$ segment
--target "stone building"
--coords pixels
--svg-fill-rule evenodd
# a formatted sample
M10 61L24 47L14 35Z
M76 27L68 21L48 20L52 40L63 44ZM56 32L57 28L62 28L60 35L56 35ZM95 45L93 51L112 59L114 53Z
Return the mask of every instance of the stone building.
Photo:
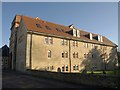
M38 17L34 18L27 16L20 15L16 15L11 25L10 47L10 52L9 50L11 61L12 59L12 69L23 71L26 71L27 69L40 70L44 70L56 72L58 71L63 72L79 72L84 69L91 70L91 69L100 70L111 70L117 67L117 45L115 44L104 36L96 34L79 29L75 28L73 24L72 24L68 26L61 25L43 20Z
M118 67L120 70L120 52L117 52L118 56Z
M9 54L9 47L6 45L4 45L1 49L0 47L0 51L2 54L1 53L2 59L1 57L2 63L1 62L2 65L2 69L10 69L11 63L10 65Z

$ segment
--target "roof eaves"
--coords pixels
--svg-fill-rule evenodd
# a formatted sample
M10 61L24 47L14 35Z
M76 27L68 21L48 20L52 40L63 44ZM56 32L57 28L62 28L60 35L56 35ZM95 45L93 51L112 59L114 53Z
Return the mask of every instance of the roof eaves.
M41 35L47 36L51 36L61 38L65 38L71 40L75 40L84 42L98 44L110 46L115 46L113 45L106 44L99 42L95 42L82 39L73 37L67 37L54 34L48 34L40 32L36 32L33 30L28 30L27 33L31 33Z
M110 41L110 40L106 38L106 41L109 41L107 42L101 42L88 40L84 38L80 38L74 37L71 35L69 34L68 36L68 33L67 33L62 36L61 35L61 34L56 35L58 34L56 33L51 34L53 33L50 34L48 31L48 33L46 32L39 32L35 30L28 30L31 29L36 29L34 28L29 28L24 21L23 19L23 21L25 24L26 28L28 32L31 31L34 33L38 34L47 35L58 37L66 38L70 39L77 40L85 42L86 42L90 43L88 42L92 43L105 45L114 46L116 45ZM84 31L81 29L77 29L85 33L86 35L86 33L90 33L91 32ZM60 25L52 22L51 22L47 22L50 23L58 25ZM28 17L28 18L33 20L35 18ZM61 25L59 26L63 26L69 28L68 26ZM91 33L94 35L99 35L97 34ZM23 16L24 18L21 19L27 18ZM70 31L70 30L69 29L69 31ZM67 31L66 30L66 32L67 32ZM84 35L84 34L83 33L83 35ZM104 36L103 35L103 37L104 37Z

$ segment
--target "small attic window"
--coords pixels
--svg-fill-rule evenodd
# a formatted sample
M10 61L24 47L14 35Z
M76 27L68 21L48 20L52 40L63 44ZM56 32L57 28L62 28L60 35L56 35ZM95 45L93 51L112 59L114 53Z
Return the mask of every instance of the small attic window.
M60 32L64 32L64 30L60 28L56 28L56 30Z
M48 26L45 26L47 30L51 30L52 29Z
M61 32L61 29L60 28L56 28L57 31Z
M35 25L39 28L43 28L39 25L41 24L37 24Z

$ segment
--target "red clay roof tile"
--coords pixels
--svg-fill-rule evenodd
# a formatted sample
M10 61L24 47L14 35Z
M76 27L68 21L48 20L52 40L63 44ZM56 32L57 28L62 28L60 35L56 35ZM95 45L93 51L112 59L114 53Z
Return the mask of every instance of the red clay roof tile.
M115 44L104 36L103 37L103 42L99 42L99 41L93 38L93 40L88 39L90 38L85 37L85 35L91 33L89 32L85 32L87 31L80 30L80 37L75 37L72 35L65 32L72 30L72 29L67 26L61 25L54 23L46 21L39 19L33 18L26 16L22 16L22 18L27 28L27 30L31 30L35 32L37 32L49 34L60 36L73 38L76 39L85 40L89 42L98 43L105 44L106 45L117 46ZM36 25L36 24L41 24L39 25L43 28L38 28ZM57 32L56 28L58 28L62 29L61 33L59 30ZM94 37L98 35L99 34L93 34L92 32L92 36ZM50 28L52 29L50 30L49 30L45 27L48 26Z

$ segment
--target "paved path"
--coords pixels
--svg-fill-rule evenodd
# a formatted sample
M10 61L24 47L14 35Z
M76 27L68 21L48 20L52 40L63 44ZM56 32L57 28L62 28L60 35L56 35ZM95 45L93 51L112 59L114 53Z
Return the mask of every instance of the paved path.
M13 72L10 72L6 71L8 72L3 72L2 75L2 80L3 78L2 83L2 88L81 88L81 90L84 89L82 90L86 89L85 90L90 88L91 87L82 86L84 85L73 84L65 82L58 81L56 80L41 78L34 77L29 75L22 74Z

